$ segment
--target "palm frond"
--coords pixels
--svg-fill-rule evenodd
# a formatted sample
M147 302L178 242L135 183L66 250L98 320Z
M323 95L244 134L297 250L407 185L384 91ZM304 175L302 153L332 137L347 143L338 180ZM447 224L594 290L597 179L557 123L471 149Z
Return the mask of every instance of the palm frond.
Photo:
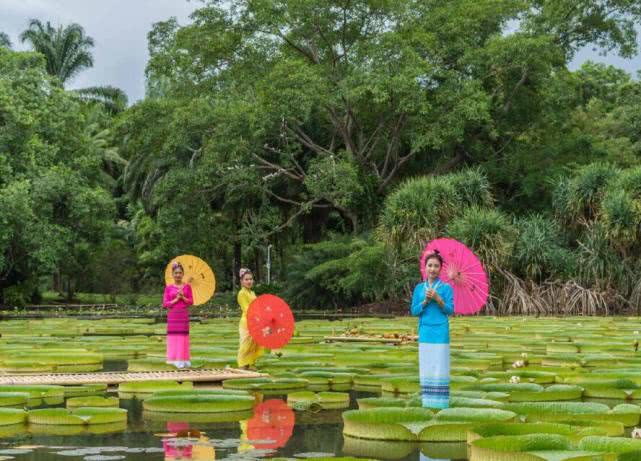
M47 71L50 75L58 77L63 84L83 70L93 66L93 57L90 50L95 46L93 39L87 36L83 28L78 24L71 24L64 27L60 25L55 29L49 21L45 24L36 19L31 19L28 28L19 36L22 42L28 42L34 50L44 55L47 62Z

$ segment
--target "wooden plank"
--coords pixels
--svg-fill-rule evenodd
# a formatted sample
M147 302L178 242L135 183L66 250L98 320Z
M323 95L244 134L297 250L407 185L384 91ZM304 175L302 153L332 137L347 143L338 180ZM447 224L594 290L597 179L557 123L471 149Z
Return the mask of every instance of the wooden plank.
M31 375L0 375L0 385L29 385L44 384L67 385L98 384L118 384L126 382L147 381L166 381L218 382L229 379L262 377L266 375L256 372L231 368L223 369L191 370L136 372L108 372L86 373L59 373Z

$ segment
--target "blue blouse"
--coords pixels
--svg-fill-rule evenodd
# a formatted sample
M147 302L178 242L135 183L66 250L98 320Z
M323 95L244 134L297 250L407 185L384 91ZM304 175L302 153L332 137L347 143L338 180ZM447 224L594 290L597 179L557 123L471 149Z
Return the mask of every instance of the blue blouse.
M417 285L414 290L411 307L411 315L419 317L419 342L426 343L449 343L449 329L448 316L454 314L453 290L451 286L437 278L433 283L432 287L444 302L443 310L433 298L427 305L422 305L425 298L426 291L429 289L428 282L424 282Z

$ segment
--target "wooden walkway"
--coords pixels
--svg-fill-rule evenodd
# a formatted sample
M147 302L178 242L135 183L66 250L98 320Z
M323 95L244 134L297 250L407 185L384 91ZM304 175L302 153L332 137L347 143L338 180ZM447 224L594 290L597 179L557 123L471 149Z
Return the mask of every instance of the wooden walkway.
M118 384L127 382L146 381L176 381L181 382L185 381L200 382L220 382L228 379L261 377L266 375L260 373L231 368L223 369L189 370L139 372L114 372L42 374L20 375L0 375L0 385L71 385L94 384Z

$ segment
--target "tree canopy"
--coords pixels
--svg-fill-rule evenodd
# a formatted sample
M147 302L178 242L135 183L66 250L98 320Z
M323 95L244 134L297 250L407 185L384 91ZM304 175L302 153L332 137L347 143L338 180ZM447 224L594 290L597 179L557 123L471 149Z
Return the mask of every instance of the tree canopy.
M641 17L641 3L633 0L509 0L401 1L239 0L232 3L210 0L199 6L184 26L172 18L154 25L148 37L147 97L129 108L115 89L87 89L74 94L58 89L55 94L75 109L76 131L59 150L68 152L78 135L77 153L68 162L84 161L75 187L88 187L107 201L89 206L103 211L90 224L112 221L103 243L85 243L86 254L109 256L105 246L116 245L136 267L131 287L158 283L161 267L174 255L190 251L212 261L222 288L231 288L241 263L255 268L260 281L267 244L276 247L275 272L286 293L301 306L353 304L403 296L417 274L415 266L420 247L430 238L448 234L469 244L481 254L492 273L498 304L509 305L509 296L517 287L572 282L584 290L615 290L621 298L632 300L634 275L639 273L632 256L639 248L637 200L632 189L616 185L631 182L640 157L641 84L619 68L588 62L575 72L567 67L579 50L588 45L629 58L638 52L635 25ZM60 36L70 36L78 53L91 48L91 41L77 25L55 28L35 20L24 35L44 57L5 51L5 60L29 60L51 86L42 66L63 82L74 73L53 69ZM582 270L594 254L627 260L622 276L603 279ZM109 263L95 256L93 265ZM367 284L368 270L376 284Z

